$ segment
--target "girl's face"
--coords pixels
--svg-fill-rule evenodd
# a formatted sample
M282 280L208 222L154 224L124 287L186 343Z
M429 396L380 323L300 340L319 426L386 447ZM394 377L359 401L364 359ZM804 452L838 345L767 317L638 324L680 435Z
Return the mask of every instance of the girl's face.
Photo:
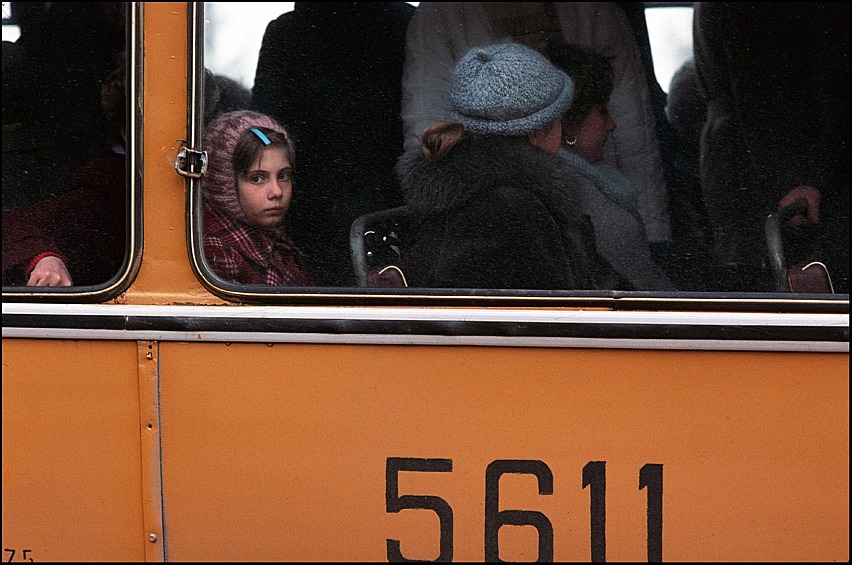
M603 159L606 142L609 134L617 127L605 106L594 105L586 117L574 131L576 138L576 145L565 147L569 150L577 154L590 163L594 163ZM571 135L565 134L570 139Z
M284 148L273 146L264 149L260 156L249 169L240 175L237 185L239 202L250 225L258 227L274 227L281 223L289 207L292 194L292 168Z

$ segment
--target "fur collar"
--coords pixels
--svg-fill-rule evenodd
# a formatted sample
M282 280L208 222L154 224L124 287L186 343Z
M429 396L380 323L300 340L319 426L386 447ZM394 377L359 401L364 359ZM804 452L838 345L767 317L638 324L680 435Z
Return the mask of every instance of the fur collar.
M404 154L398 162L396 169L410 214L421 219L455 209L462 206L480 192L503 186L528 190L539 196L548 208L563 220L576 219L580 212L577 183L590 183L561 159L529 145L524 138L488 136L470 136L461 141L439 162L429 162L419 147Z

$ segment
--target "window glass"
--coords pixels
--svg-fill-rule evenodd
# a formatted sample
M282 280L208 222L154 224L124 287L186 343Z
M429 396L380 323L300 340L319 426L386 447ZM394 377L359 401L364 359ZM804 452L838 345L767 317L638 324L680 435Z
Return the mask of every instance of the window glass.
M204 149L208 154L208 173L201 179L200 219L204 227L200 236L204 264L224 283L283 287L304 286L348 289L358 285L351 253L350 229L359 216L401 206L403 201L392 169L403 148L400 114L405 28L415 8L407 3L298 4L294 12L294 3L259 4L206 3L204 15L205 70ZM234 171L231 158L241 150L250 155L242 170Z
M694 80L707 106L700 138L700 184L709 222L715 268L726 274L720 285L746 289L766 287L809 293L810 284L848 294L849 168L848 164L849 102L848 6L831 3L789 3L782 11L763 3L726 3L704 2L694 4ZM688 104L688 88L683 88L675 103Z
M645 10L646 19L656 78L664 92L668 92L672 77L684 62L692 57L692 36L693 8L689 6L654 6Z
M3 2L3 138L2 142L3 250L3 292L54 290L97 292L122 273L129 254L129 206L126 155L129 122L126 86L129 74L126 47L127 5L123 3Z
M20 28L14 22L11 10L11 2L2 2L2 9L3 26L2 31L2 40L14 43L20 37Z
M206 2L204 10L205 24L205 66L218 77L226 77L236 82L245 89L251 89L257 64L258 55L265 30L270 21L285 13L292 11L294 2L281 2L269 3L265 2L247 3L242 6L232 2Z
M197 264L210 289L225 296L272 295L299 292L381 292L388 295L541 295L591 293L606 298L612 291L678 293L788 293L791 266L818 258L848 230L848 218L836 213L848 188L828 197L831 235L807 243L808 233L780 217L773 235L766 235L766 220L806 178L791 172L788 190L744 198L742 188L730 195L728 212L708 205L698 156L707 100L683 66L693 57L691 3L645 3L644 15L629 3L599 4L592 13L586 3L361 3L208 3L204 3L204 88L198 145L208 152L208 173L198 182L195 218ZM536 107L554 111L553 120L524 130L532 113L489 105L486 116L473 98L497 85L472 82L455 88L453 70L470 48L492 44L506 37L523 46L524 71L536 68L542 55L572 77L575 88L561 107L560 94ZM734 212L743 219L726 234L751 251L746 262L727 263L720 224ZM848 293L848 267L830 252L841 283L834 290ZM547 92L543 74L517 83ZM489 52L469 63L471 68L503 59ZM834 155L846 142L825 129ZM841 163L828 183L849 183ZM494 104L513 104L523 98L501 93ZM450 117L464 128L432 127ZM234 153L244 154L242 170L235 170ZM799 96L798 92L780 88L778 97ZM636 49L623 49L625 36L636 42ZM523 118L508 125L507 114Z

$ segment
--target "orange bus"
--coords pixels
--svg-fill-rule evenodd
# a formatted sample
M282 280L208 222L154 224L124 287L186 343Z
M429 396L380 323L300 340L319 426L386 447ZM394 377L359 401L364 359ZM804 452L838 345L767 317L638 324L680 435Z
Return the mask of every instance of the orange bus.
M7 284L4 273L2 320L2 541L5 561L405 561L584 561L849 561L849 291L834 294L700 291L540 291L497 289L378 288L365 286L270 288L225 283L212 272L199 245L206 80L215 52L256 53L261 37L234 39L224 28L260 29L289 7L281 3L87 3L86 30L119 14L126 87L123 260L110 279L88 285L48 287ZM30 203L7 202L7 192L24 186L27 175L14 167L35 155L48 175L63 164L36 152L25 116L7 124L7 40L4 34L3 212ZM61 50L71 53L75 24L69 11L58 20ZM632 15L668 8L621 2ZM16 26L15 5L14 1L3 23ZM69 85L65 103L83 100ZM83 119L83 110L65 110L70 117Z

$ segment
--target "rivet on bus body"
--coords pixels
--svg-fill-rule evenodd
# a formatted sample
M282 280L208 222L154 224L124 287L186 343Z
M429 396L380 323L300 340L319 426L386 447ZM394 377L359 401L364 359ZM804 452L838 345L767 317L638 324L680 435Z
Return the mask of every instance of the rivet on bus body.
M150 535L149 533L149 541L152 542L152 543L157 541L157 536L155 533L151 533Z

